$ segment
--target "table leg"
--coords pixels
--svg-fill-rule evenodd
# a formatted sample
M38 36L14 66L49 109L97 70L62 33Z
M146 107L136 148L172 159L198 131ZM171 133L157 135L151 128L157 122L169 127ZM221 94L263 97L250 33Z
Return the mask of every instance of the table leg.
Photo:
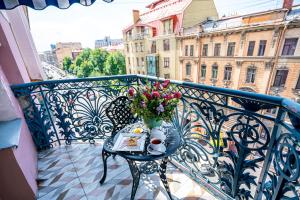
M112 156L111 155L110 153L104 150L102 150L102 154L103 166L104 169L102 177L100 181L100 184L103 184L106 178L107 172L107 161L108 157Z
M163 159L162 160L159 168L159 172L160 178L167 192L170 199L172 200L172 198L169 187L166 175L166 169L168 161L168 158L165 158Z
M131 200L135 200L134 199L139 183L140 177L140 173L139 169L137 165L134 161L127 159L132 176L133 180L131 196Z

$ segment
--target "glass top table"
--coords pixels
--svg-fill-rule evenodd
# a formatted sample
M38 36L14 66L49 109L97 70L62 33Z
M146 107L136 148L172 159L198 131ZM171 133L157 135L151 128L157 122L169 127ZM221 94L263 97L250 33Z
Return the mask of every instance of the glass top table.
M147 147L150 142L150 131L146 128L142 122L137 122L129 125L120 131L113 137L108 138L104 143L102 152L102 156L104 167L104 173L100 181L100 185L104 183L106 177L107 169L106 162L108 157L117 155L122 157L127 160L133 178L133 182L131 196L131 200L133 200L137 189L139 184L140 175L143 173L146 174L150 174L158 172L161 180L167 192L170 199L172 199L168 184L166 177L166 170L167 164L169 160L168 157L176 152L176 151L180 146L180 135L177 130L173 128L171 124L163 123L160 129L166 137L165 141L166 151L159 155L152 155L147 151ZM124 134L132 131L136 127L143 127L143 134L147 134L144 151L140 152L133 152L115 151L112 149L117 139L120 134Z

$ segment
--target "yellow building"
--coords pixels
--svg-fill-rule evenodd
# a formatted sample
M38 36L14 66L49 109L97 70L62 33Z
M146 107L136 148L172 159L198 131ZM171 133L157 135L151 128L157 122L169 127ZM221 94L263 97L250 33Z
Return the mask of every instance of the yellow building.
M179 80L191 81L214 86L225 87L236 89L282 96L297 100L300 96L300 82L299 78L300 70L300 46L299 42L300 32L300 7L285 8L263 12L214 20L209 20L192 27L183 29L181 36L177 37L180 42L179 48L179 57L180 73Z
M138 10L133 10L133 24L123 30L124 48L125 50L127 74L145 74L174 79L179 79L179 55L178 57L179 44L177 38L181 32L182 28L189 27L207 19L217 19L217 12L213 0L204 1L200 0L159 0L147 6L148 10L141 15Z
M56 54L59 65L62 66L63 59L66 57L71 57L69 58L75 59L78 54L82 51L82 47L80 42L58 42L60 43L56 43Z

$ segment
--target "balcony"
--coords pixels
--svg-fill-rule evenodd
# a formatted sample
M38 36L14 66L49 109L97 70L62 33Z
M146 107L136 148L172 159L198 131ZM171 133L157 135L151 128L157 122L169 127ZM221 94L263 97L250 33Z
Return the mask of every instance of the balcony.
M232 199L299 199L300 149L299 129L300 125L300 105L284 98L184 82L173 81L173 90L182 92L181 102L174 113L172 124L179 132L181 139L181 147L172 157L167 176L169 180L173 198ZM76 199L125 199L130 197L131 180L128 168L121 158L112 159L108 160L108 173L107 182L101 186L98 182L102 173L101 151L103 140L111 134L112 124L105 114L105 109L112 100L121 95L125 95L130 87L137 87L147 80L152 82L157 79L140 75L117 76L82 79L75 79L39 82L11 86L19 101L36 146L40 151L39 156L39 199L53 199L57 198ZM135 199L168 199L157 176L144 177ZM275 108L279 110L275 116L267 115L266 110Z

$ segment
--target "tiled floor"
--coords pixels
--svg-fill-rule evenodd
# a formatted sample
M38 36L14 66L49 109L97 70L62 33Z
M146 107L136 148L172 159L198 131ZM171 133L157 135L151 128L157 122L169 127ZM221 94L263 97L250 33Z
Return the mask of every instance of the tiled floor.
M102 185L98 184L103 172L101 153L101 144L92 145L88 144L73 144L69 146L56 147L39 153L39 160L38 164L39 172L39 187L38 200L45 200L64 199L69 200L86 199L91 200L95 199L100 200L117 200L130 199L132 178L126 161L117 156L115 159L109 158L108 163L108 172L106 182ZM213 200L216 198L186 176L169 164L167 176L172 194L174 199L201 200ZM168 199L163 186L157 174L151 175L142 175L140 183L135 199L152 199L163 200Z

